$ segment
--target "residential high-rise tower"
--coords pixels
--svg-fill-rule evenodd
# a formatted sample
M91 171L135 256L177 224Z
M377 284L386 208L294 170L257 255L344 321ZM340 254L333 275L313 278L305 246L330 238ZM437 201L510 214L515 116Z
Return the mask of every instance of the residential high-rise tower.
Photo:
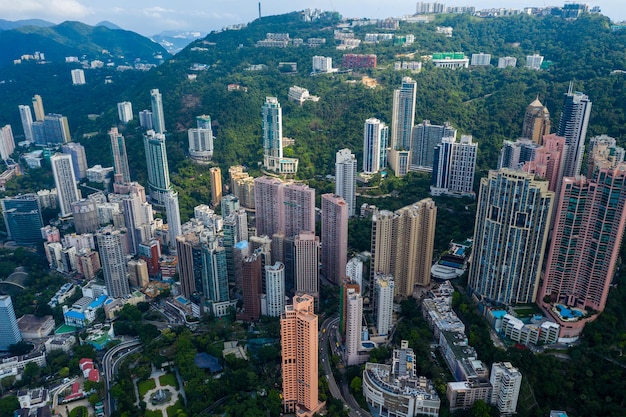
M554 198L554 193L548 189L548 181L535 179L533 174L505 169L490 171L487 178L481 179L480 191L476 216L473 250L473 261L470 266L468 286L474 294L496 304L505 305L535 302L550 223Z
M58 153L50 157L59 203L59 207L61 212L61 216L64 217L71 214L71 203L80 200L80 195L76 184L76 180L72 163L72 159L71 155Z
M0 351L8 351L10 346L11 345L16 344L23 340L17 322L11 298L9 295L0 295Z
M112 127L108 132L110 140L112 155L113 156L114 172L117 175L121 175L123 182L131 182L128 160L124 136L118 132L117 127Z
M351 217L355 215L356 201L356 187L357 161L355 155L348 149L342 149L336 153L335 174L335 193L343 198L348 205L348 213Z
M156 133L161 134L165 133L166 129L165 128L164 114L163 107L162 96L158 89L151 89L150 92L151 101L152 117L152 128Z
M370 118L365 121L364 128L363 161L363 172L367 174L372 174L386 168L388 140L389 130L385 124L379 120L374 118Z
M560 119L557 134L559 136L565 137L567 147L564 164L563 177L573 177L579 174L581 168L585 145L585 141L592 103L586 95L580 92L574 92L571 82L570 87L564 98L563 110Z
M348 205L343 198L335 194L323 194L321 197L321 217L322 229L321 240L322 244L321 251L321 256L322 274L330 281L336 284L341 284L341 279L345 274L345 269L347 261L348 233Z
M416 89L416 82L409 77L403 77L400 88L394 91L391 128L391 144L388 157L390 166L394 171L397 176L404 176L408 171L410 160L410 154L411 140L415 117Z
M118 298L128 295L130 292L128 277L127 265L124 251L122 241L125 238L120 230L104 229L96 234L96 238L106 286L109 297Z
M166 148L166 139L164 134L149 130L144 136L144 146L147 164L148 176L148 185L149 191L153 204L164 206L164 201L165 195L171 188Z
M542 145L544 136L550 134L551 123L550 120L550 114L546 106L543 105L537 98L527 107L524 118L521 137L531 140L537 144Z

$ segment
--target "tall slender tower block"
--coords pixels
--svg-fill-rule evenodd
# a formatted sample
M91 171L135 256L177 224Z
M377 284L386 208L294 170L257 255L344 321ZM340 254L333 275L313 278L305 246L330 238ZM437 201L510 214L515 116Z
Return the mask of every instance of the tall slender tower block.
M335 189L335 193L343 198L348 205L348 212L349 216L355 216L356 200L356 186L357 164L355 155L348 149L342 149L336 153L336 160Z
M222 178L221 171L219 167L213 167L209 169L210 177L211 191L212 203L215 208L220 203L222 196L223 187L222 186Z
M161 134L165 133L166 129L165 128L164 114L163 107L162 96L158 89L151 89L150 92L151 99L152 117L152 127L156 133Z
M72 163L72 157L68 154L55 154L50 159L58 197L62 217L68 216L72 213L71 206L72 203L80 199L80 195L76 184L76 180Z
M33 122L31 108L27 105L18 105L21 121L26 141L30 142L34 142L34 138L32 128L32 124Z
M165 138L164 134L149 130L144 136L144 146L147 164L148 174L148 186L151 199L154 205L164 206L164 201L165 195L171 188L168 165Z
M311 416L324 405L319 402L318 393L318 318L314 311L314 298L306 294L293 297L293 305L286 306L281 321L282 372L283 388L283 404L285 413L296 413L300 411L308 412Z
M8 351L10 345L18 343L23 340L17 322L12 302L11 297L7 295L0 295L0 351Z
M497 171L493 170L489 172L488 177L481 180L474 234L473 257L469 273L468 286L474 294L496 304L503 305L530 303L535 302L537 293L543 258L547 240L555 194L548 189L548 181L535 179L533 174L503 168Z
M550 120L550 114L547 108L537 99L530 103L526 110L524 118L521 137L531 140L537 144L542 145L544 136L550 134L551 123Z
M122 176L123 182L131 182L127 153L126 150L125 139L123 135L119 133L117 127L112 127L108 132L110 140L113 159L114 167L114 173Z
M341 278L345 275L345 270L347 262L348 230L348 206L344 199L337 195L333 194L323 194L321 198L322 212L322 249L321 253L322 273L328 280L336 284L341 284Z
M34 95L32 99L32 103L34 112L35 113L36 121L43 121L45 117L45 113L42 99L40 95Z
M105 282L109 295L114 298L120 298L130 293L127 266L122 240L124 237L120 230L101 230L96 236Z
M566 141L567 149L564 162L563 177L574 177L580 173L585 145L585 141L592 103L586 95L580 92L573 92L571 83L568 92L565 94L563 107L557 132L558 136L565 137Z
M313 231L303 231L294 238L295 258L296 292L309 294L315 297L319 296L319 259L320 241Z
M391 167L397 176L404 176L408 171L410 163L410 150L412 133L415 117L416 87L416 82L412 79L408 77L403 77L400 89L394 91L391 130L391 147L388 158Z
M370 118L365 121L364 130L363 159L363 165L362 169L364 173L369 174L377 173L386 167L389 130L388 126L379 120L374 118Z

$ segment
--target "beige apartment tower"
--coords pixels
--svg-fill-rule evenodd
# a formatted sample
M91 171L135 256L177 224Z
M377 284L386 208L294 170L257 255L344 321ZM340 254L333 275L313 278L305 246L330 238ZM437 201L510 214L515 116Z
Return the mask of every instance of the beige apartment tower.
M347 260L349 204L339 195L329 193L321 195L321 239L322 243L321 252L321 257L322 273L327 280L339 285L341 282L341 278L345 275Z
M537 98L527 107L524 118L521 137L529 139L542 146L544 136L550 134L551 123L550 120L550 114L547 108Z
M430 269L432 265L435 230L437 209L433 199L427 198L393 212L382 210L373 216L372 223L372 253L371 276L377 273L391 274L395 282L395 297L412 297L414 285L425 286L430 285Z
M311 416L324 405L318 400L318 318L314 311L314 299L308 294L293 297L293 304L285 307L285 311L281 319L282 376L283 384L283 403L285 413L295 413L299 416Z
M320 241L313 231L302 231L294 238L295 258L295 289L297 293L306 293L318 298L319 292L319 263Z
M220 203L222 196L222 177L220 168L214 167L209 169L210 177L211 192L212 204L214 208Z

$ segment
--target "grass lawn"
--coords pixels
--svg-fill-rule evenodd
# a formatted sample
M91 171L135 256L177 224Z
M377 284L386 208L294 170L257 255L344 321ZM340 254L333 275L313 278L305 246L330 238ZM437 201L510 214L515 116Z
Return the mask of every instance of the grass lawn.
M181 403L179 399L174 405L167 408L167 413L168 417L174 417L177 415L178 411L179 410L183 410L182 404Z
M174 374L169 373L159 377L159 381L162 387L163 386L167 386L167 385L171 386L175 388L177 387L177 382L176 378Z
M156 387L156 383L154 379L150 378L152 379L144 380L139 382L138 385L139 394L142 400L147 392Z
M161 410L145 410L143 416L146 417L163 417L163 414Z

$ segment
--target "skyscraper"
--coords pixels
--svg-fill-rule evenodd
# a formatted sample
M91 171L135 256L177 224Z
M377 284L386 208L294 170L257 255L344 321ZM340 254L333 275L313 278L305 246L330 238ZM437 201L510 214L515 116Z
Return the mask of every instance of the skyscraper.
M262 257L260 251L255 251L252 255L245 257L242 264L242 282L243 304L243 313L239 316L241 320L252 321L256 321L260 318L261 310L260 297L261 293L262 263Z
M313 231L302 231L294 238L295 258L295 291L299 293L304 293L309 294L315 297L319 297L319 259L320 241Z
M393 100L393 106L391 128L391 148L388 156L390 165L397 176L405 176L408 170L410 155L411 140L415 117L416 89L416 82L409 77L403 77L400 88L394 91Z
M432 125L429 120L424 120L423 122L413 127L411 142L411 153L410 170L431 172L433 168L434 149L441 142L443 138L449 138L456 139L457 131L447 122L442 125Z
M550 122L550 114L546 106L543 105L537 98L527 107L524 118L521 137L531 140L537 144L542 145L544 136L550 134L551 123Z
M284 314L281 318L281 332L283 403L285 413L294 413L300 410L313 414L320 409L322 405L318 398L318 318L314 311L314 298L306 294L294 296L292 305L285 306Z
M169 242L171 243L171 247L175 246L176 237L180 235L182 227L181 226L180 213L179 204L178 193L170 189L164 196L164 203L166 211L168 229L169 237Z
M535 175L548 180L549 184L548 189L555 192L557 196L560 189L562 176L565 148L565 138L553 134L543 136L542 141L543 145L534 152L535 154L533 160L525 162L522 167L522 171L535 174Z
M393 324L392 318L393 310L393 300L395 291L395 284L392 274L376 273L374 276L374 294L375 314L376 326L379 336L386 336L391 329Z
M71 137L67 117L60 114L47 114L43 120L43 126L46 142L49 145L56 145L71 142Z
M119 121L124 124L129 122L133 120L133 114L132 103L127 101L123 102L121 102L117 103L118 115Z
M100 225L98 217L98 212L96 204L96 201L84 198L71 203L71 207L74 220L75 229L77 234L90 233L94 233L99 229Z
M40 95L34 95L32 99L32 103L34 112L35 113L36 121L43 121L45 116L45 113L42 99Z
M8 351L10 346L10 345L18 343L23 340L19 329L15 315L14 309L12 303L11 297L7 295L0 295L0 351Z
M345 274L345 269L347 261L348 233L348 206L344 199L335 194L323 194L321 197L321 224L322 222L321 239L322 244L321 251L321 257L322 273L326 279L336 284L341 284L341 279Z
M395 296L402 297L412 297L415 285L426 286L430 285L430 270L432 263L437 209L433 200L428 198L400 209L393 213L382 209L372 217L372 241L371 274L372 278L376 273L391 274L395 282Z
M569 88L564 98L563 110L560 119L557 134L559 136L565 137L565 143L567 147L564 164L563 177L573 177L579 174L580 172L585 146L585 141L592 103L586 95L580 92L573 92L573 87L571 82Z
M213 167L209 169L210 177L211 191L212 203L214 207L219 205L220 201L222 197L222 178L221 171L219 167Z
M103 270L105 283L109 296L115 298L120 298L130 293L126 260L122 240L125 238L121 230L107 229L103 229L96 234L97 244Z
M279 262L275 262L274 265L264 265L265 273L266 301L267 302L266 311L267 316L274 317L280 317L285 308L285 267L283 263Z
M88 165L85 152L85 148L80 143L70 142L62 145L62 152L71 156L72 158L72 164L74 171L76 179L80 181L86 177L86 172L88 168Z
M343 198L348 205L348 213L351 217L355 215L356 199L356 186L357 164L355 155L348 149L342 149L336 153L336 162L335 166L336 170L335 177L335 193Z
M144 136L144 146L147 164L148 176L148 185L149 191L153 204L164 206L164 200L165 194L171 189L165 140L165 135L161 133L157 133L150 129Z
M211 125L211 118L207 114L196 117L197 127L188 130L189 153L191 159L199 163L205 164L211 161L213 154L214 145L213 140L213 135Z
M202 246L199 237L192 233L177 236L175 240L176 251L178 259L178 264L180 287L182 295L189 299L196 292L203 293L203 276L202 253Z
M263 138L264 160L264 168L270 170L276 170L277 160L283 157L282 134L282 109L276 97L266 97L265 102L262 108L262 124Z
M347 362L348 365L359 365L359 360L358 352L360 345L362 325L363 304L363 300L359 292L354 289L347 289L346 304L346 323L345 327L346 339L345 343Z
M304 184L291 182L285 183L276 178L268 177L260 177L254 179L255 187L255 198L257 234L271 236L277 233L282 233L287 237L292 237L300 232L315 229L315 190Z
M505 305L535 302L553 206L554 193L548 189L547 181L537 180L533 174L505 169L490 171L487 178L481 179L480 191L476 216L473 250L473 261L470 266L468 286L474 294L494 303Z
M50 158L54 178L59 202L59 207L61 212L61 216L64 217L71 214L71 203L80 199L79 192L76 183L72 162L72 158L70 155L57 153Z
M462 135L459 143L454 138L444 138L436 147L434 151L434 162L432 179L431 194L435 196L443 194L459 196L467 196L476 197L473 189L475 168L477 152L477 144L472 141L472 136L468 135Z
M15 143L11 125L8 124L1 128L0 129L0 159L5 160L9 159L11 155L15 149Z
M239 199L235 196L231 194L226 194L228 195L223 196L221 200L221 205L222 217L225 218L234 213L240 209L240 204Z
M140 126L146 130L153 130L153 116L152 111L145 109L139 112L139 118Z
M515 141L504 140L500 155L498 162L498 169L502 168L506 168L514 170L520 169L526 162L534 160L538 149L541 148L539 144L525 138L522 138Z
M162 96L158 89L151 89L150 92L151 101L152 117L152 127L157 134L162 134L166 132L165 125L163 107Z
M276 97L266 97L265 102L262 107L262 122L263 142L264 156L263 165L264 169L280 173L291 174L296 174L298 163L298 159L294 158L287 158L283 156L282 116L282 109Z
M10 239L14 240L17 245L35 245L41 241L41 230L43 223L40 204L35 194L26 194L13 197L6 197L0 200L5 224L8 235Z
M604 310L611 282L615 274L626 220L626 163L619 163L598 168L590 179L582 176L564 178L556 216L551 245L546 264L546 268L539 298L539 303L561 326L559 337L570 338L579 336L585 324L597 318L597 314L587 314L588 310L598 314ZM563 309L559 305L578 312L578 317Z
M225 249L217 244L217 239L214 237L208 239L207 244L202 246L202 278L204 295L207 300L213 303L219 303L229 301L228 284L228 275L226 263L226 256Z
M365 121L364 128L363 161L363 172L367 174L372 174L386 168L388 140L389 129L384 123L374 118L370 118Z
M118 132L117 127L112 127L108 132L110 140L112 154L114 167L114 174L122 176L123 182L130 182L131 180L124 136Z
M32 143L34 140L32 128L33 119L32 118L32 114L30 106L26 105L19 105L18 108L19 108L20 116L25 138L25 140Z
M510 362L498 362L493 363L490 378L490 382L492 386L492 391L491 404L495 405L502 415L510 415L515 414L520 390L521 388L522 375L517 368L513 367Z

